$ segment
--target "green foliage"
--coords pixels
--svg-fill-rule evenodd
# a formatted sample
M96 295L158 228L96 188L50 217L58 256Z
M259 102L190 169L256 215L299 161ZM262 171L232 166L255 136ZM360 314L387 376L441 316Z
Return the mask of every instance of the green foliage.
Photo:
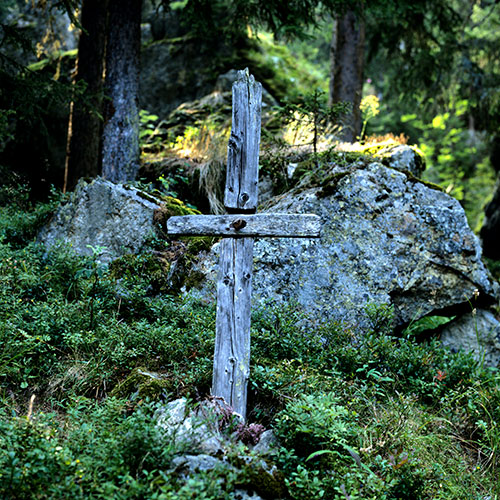
M366 498L395 499L410 498L415 499L424 498L423 493L425 481L429 479L429 474L424 470L411 463L408 454L390 455L386 461L379 455L372 457L365 451L361 456L358 447L362 442L364 432L358 423L358 416L354 411L342 406L339 398L330 394L317 393L289 403L285 409L277 416L276 430L286 448L281 450L282 466L291 468L287 484L292 498L343 498L347 496L354 498Z
M416 393L426 401L432 400L450 389L458 386L473 375L476 369L476 363L471 356L463 353L453 356L439 345L438 341L432 341L429 345L417 343L407 338L394 339L386 335L381 336L375 334L368 335L355 344L340 346L335 351L337 367L349 376L363 379L377 392L381 389L386 390L390 387ZM355 351L359 351L362 355L357 355Z
M182 449L166 438L156 424L155 413L157 406L148 402L134 409L126 401L109 398L101 405L80 398L74 399L68 404L62 433L58 415L38 413L23 418L10 414L4 407L0 411L0 496L14 499L37 498L86 498L90 496L100 498L150 498L153 491L174 492L176 487L175 481L167 478L164 472L170 465L175 453Z
M500 280L500 261L496 261L491 259L484 258L484 260L489 270L495 278L495 279Z
M360 105L360 109L362 114L363 122L360 139L363 140L365 133L367 124L370 119L378 115L380 111L380 103L378 97L374 95L369 95L364 97L361 101Z
M320 476L320 472L318 471L309 470L302 465L298 465L296 471L291 472L289 478L286 479L286 484L290 494L293 499L297 499L312 500L324 498L325 492L325 485Z
M166 294L156 283L162 268L155 263L153 253L124 257L107 269L99 265L96 256L77 257L64 245L48 251L25 236L8 240L20 223L14 206L0 212L0 225L4 235L0 245L0 398L0 496L8 498L60 498L183 498L229 499L242 480L229 470L194 473L185 481L169 472L173 457L185 451L182 444L169 441L154 423L158 404L143 401L149 397L162 400L188 394L200 399L209 393L214 345L215 308ZM254 308L249 396L249 424L246 430L272 426L280 439L276 458L290 498L375 499L479 499L499 493L496 478L499 465L500 380L496 372L484 368L467 355L447 352L435 341L421 342L422 333L443 323L447 319L431 317L414 322L399 338L392 335L393 309L385 304L368 306L369 327L360 333L335 323L310 328L298 306ZM28 205L19 194L20 211L34 224L43 207ZM26 410L26 401L35 393L34 408ZM40 414L40 407L56 409L57 413Z
M246 52L246 56L251 64L252 72L256 74L256 78L281 102L285 99L294 103L303 95L307 94L311 88L320 88L323 92L327 90L327 82L321 68L319 68L302 55L292 51L289 45L275 39L269 32L259 32L257 38L258 44L249 48Z
M2 150L2 165L33 176L35 170L38 175L37 182L42 175L51 180L55 178L53 169L57 167L57 148L63 140L61 130L65 131L67 114L72 96L81 94L82 89L76 85L73 89L68 80L53 78L57 70L52 67L38 71L32 71L18 64L0 50L0 86L2 90L0 94L0 150Z
M311 457L313 453L326 448L333 450L339 456L349 456L347 450L357 434L353 416L347 409L340 405L339 399L332 394L316 393L312 395L305 395L289 403L276 419L275 429L283 444L299 456L304 457Z
M7 142L13 140L14 136L10 127L10 122L15 115L15 111L11 109L9 110L0 109L0 154L4 150Z
M492 193L495 177L489 161L490 139L498 135L500 69L496 55L499 49L498 25L500 17L500 5L490 2L469 3L459 0L451 2L375 2L370 4L367 19L367 45L371 48L365 73L368 77L364 93L381 95L382 113L369 123L370 133L405 133L412 144L417 142L426 155L429 168L425 175L427 179L444 187L463 204L471 227L478 232L482 223L484 207Z
M180 2L171 2L182 14L186 24L194 35L209 37L216 33L220 36L224 36L230 39L245 32L248 25L258 28L270 29L273 33L286 37L295 36L304 36L307 25L315 25L317 21L316 15L317 7L321 4L326 8L331 10L342 6L346 3L342 0L326 0L320 3L316 0L297 0L285 4L279 0L270 0L266 2L259 0L238 0L229 2L225 0L189 0ZM223 24L223 29L220 25L221 20L231 21Z
M305 317L297 305L289 305L284 308L263 308L255 310L253 317L252 330L253 334L252 353L256 360L268 359L274 361L289 359L295 359L301 362L309 362L319 365L324 359L322 353L324 352L322 340L305 329L301 329L299 325L304 322Z
M165 131L161 128L162 122L159 122L159 117L156 115L141 109L139 113L140 123L140 127L139 138L141 150L147 148L151 149L158 148L161 144L161 135Z
M311 143L314 154L316 154L320 134L324 134L329 127L332 128L338 120L340 116L349 112L349 103L334 104L330 106L327 105L327 97L324 91L320 89L315 90L298 99L296 104L288 102L279 109L279 114L286 124L293 124L294 128L304 127L311 130L312 134Z
M61 194L54 190L52 192L48 202L34 205L30 200L30 191L26 186L20 185L14 182L6 183L0 187L0 241L8 241L10 245L19 249L34 239L38 231L47 221L63 198Z
M456 317L436 316L427 316L415 321L410 323L405 330L405 335L409 337L411 336L418 339L418 335L425 332L433 331L446 324L453 320Z
M153 264L161 275L161 265L150 255L138 256L132 266L115 265L110 270L104 267L96 260L101 249L96 248L93 257L77 257L68 246L53 247L49 252L36 242L25 243L33 235L41 215L47 212L47 205L31 207L23 203L23 212L13 206L0 208L0 225L4 239L0 246L0 304L0 340L5 346L0 355L0 380L3 387L50 387L55 391L72 389L79 393L112 387L118 374L129 371L147 361L149 367L175 370L192 357L198 361L192 367L191 377L185 374L179 391L187 390L190 380L207 381L210 376L210 359L213 348L213 311L202 308L203 314L196 304L181 304L170 296L158 296L159 287L151 270ZM187 318L195 328L184 329Z
M434 95L445 87L456 54L459 49L457 42L462 24L462 16L466 15L466 7L443 1L420 0L415 2L388 1L384 2L376 1L369 3L367 7L367 44L372 56L378 54L380 59L375 62L373 57L371 59L373 63L371 69L377 71L377 79L391 81L392 93L399 95L402 90L410 100L412 94L428 92L427 97ZM383 60L390 64L380 64Z
M469 104L465 99L458 102L447 112L434 116L431 123L426 123L415 114L405 115L401 117L402 122L410 124L420 137L419 147L425 156L427 168L424 173L425 179L440 185L462 203L466 211L471 227L478 231L482 222L484 208L490 197L495 183L495 175L489 161L486 144L483 136L477 132L471 131L466 128L463 120Z

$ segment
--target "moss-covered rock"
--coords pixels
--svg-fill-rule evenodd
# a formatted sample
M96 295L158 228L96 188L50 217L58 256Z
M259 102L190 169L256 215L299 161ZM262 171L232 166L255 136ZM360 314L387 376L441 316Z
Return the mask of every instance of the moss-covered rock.
M349 150L338 149L337 145L316 155L310 155L305 159L298 162L289 181L290 187L298 186L302 188L321 187L316 196L320 198L328 196L334 193L340 180L354 170L366 168L375 161L391 168L403 172L411 183L420 183L435 190L444 191L439 185L424 180L419 177L425 167L425 161L422 153L414 146L403 145L393 139L378 143L349 145Z
M259 457L243 456L239 456L237 462L237 466L241 469L240 484L244 488L255 492L264 498L273 499L279 499L284 497L286 493L286 489L285 480L283 472L278 469L275 464Z
M203 255L210 250L210 249L217 240L217 238L209 237L199 237L187 238L187 237L177 241L170 242L168 248L175 247L179 249L172 264L171 269L167 277L172 291L188 290L194 287L199 287L206 278L204 273L199 270L196 265L201 257Z
M152 400L158 400L166 394L174 390L175 381L167 374L149 371L144 368L135 368L126 379L121 382L111 391L110 395L115 397L126 398L136 394L140 399L148 398Z
M153 220L156 226L165 234L165 228L167 220L172 216L179 216L201 214L198 210L188 207L185 203L178 199L170 196L165 196L160 206L154 211Z
M171 267L171 263L168 259L162 258L160 253L155 251L147 251L140 254L127 254L111 262L109 268L112 277L118 280L125 278L131 278L136 282L140 280L147 281L152 293L168 293L170 289L166 280Z
M205 275L196 269L196 264L203 253L208 252L217 239L212 237L186 237L176 240L168 239L163 241L159 240L158 246L162 248L155 250L149 249L139 255L127 254L111 262L110 269L111 275L118 280L128 276L136 281L141 280L147 281L151 294L164 293L176 295L183 289L188 289L199 286L205 280Z

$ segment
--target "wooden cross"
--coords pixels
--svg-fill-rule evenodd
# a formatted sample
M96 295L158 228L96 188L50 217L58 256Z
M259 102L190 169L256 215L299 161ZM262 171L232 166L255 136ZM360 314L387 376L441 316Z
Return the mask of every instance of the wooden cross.
M255 237L320 237L320 218L316 215L256 214L258 190L258 164L261 122L262 86L246 71L238 71L238 77L232 88L233 107L232 112L232 128L228 146L227 172L224 205L229 215L209 215L175 216L167 220L167 234L172 235L195 236L221 236L219 270L217 289L216 335L212 390L212 395L223 398L234 410L245 418L250 357L251 283L253 263L253 245Z

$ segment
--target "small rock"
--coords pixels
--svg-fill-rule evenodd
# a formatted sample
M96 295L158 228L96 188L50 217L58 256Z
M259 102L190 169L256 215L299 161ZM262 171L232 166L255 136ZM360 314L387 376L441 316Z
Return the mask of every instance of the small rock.
M186 398L182 398L169 402L166 406L158 421L159 426L165 429L169 429L174 427L183 423L187 415L187 402Z
M296 163L289 163L287 167L287 176L289 180L291 180L297 168L298 164Z
M182 475L189 475L189 473L207 471L212 470L218 467L227 467L228 465L221 460L207 454L200 454L198 455L188 455L176 457L173 459L172 464L175 470L182 473Z
M277 438L272 430L266 430L261 434L259 442L252 449L257 453L263 455L268 455L273 452L273 448L277 443Z
M167 434L177 441L185 444L190 447L205 453L215 455L219 454L223 450L226 440L220 430L220 417L213 401L208 401L204 402L191 412L187 412L187 402L184 397L175 401L168 403L164 411L159 416L158 421L158 425L165 430Z
M217 78L214 89L215 91L224 92L231 92L233 83L237 81L238 77L238 71L235 69L231 69L224 74L220 74Z
M496 367L500 366L500 323L492 313L486 310L479 309L473 314L472 312L461 317L447 324L441 334L441 340L442 344L454 352L461 350L472 352L476 360L483 362L487 366L491 366Z
M273 183L271 177L265 176L259 180L259 204L264 204L270 200L273 196Z
M255 493L253 492L248 492L244 490L238 489L239 490L235 490L233 496L234 500L263 500L263 498Z
M420 178L424 170L425 165L424 162L420 156L412 147L405 145L395 146L389 148L380 150L377 154L379 156L387 155L388 163L390 167L401 171L405 171L409 172L416 177Z

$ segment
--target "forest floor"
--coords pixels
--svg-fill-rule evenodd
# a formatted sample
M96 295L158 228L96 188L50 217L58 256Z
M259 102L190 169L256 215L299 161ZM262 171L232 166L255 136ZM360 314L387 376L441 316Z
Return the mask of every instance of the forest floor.
M57 205L58 197L47 203L31 204L25 189L11 186L6 200L16 200L0 208L0 385L0 498L87 498L230 499L243 478L220 471L195 473L187 480L167 472L183 448L167 439L156 424L158 409L168 401L185 396L193 405L210 394L216 308L164 293L151 268L156 257L150 249L136 256L126 256L110 267L101 266L96 257L79 257L64 245L48 251L34 240L38 228ZM391 335L392 309L374 304L368 308L373 327L360 333L331 322L311 331L300 327L302 314L292 305L279 309L263 305L253 312L248 421L273 430L278 438L275 461L283 476L287 499L492 499L500 497L500 375L463 353L453 354L441 348L438 341L423 342L417 332L425 330L425 324L414 324L398 338ZM162 383L153 385L130 380L139 367L161 375ZM245 446L234 438L234 461Z

